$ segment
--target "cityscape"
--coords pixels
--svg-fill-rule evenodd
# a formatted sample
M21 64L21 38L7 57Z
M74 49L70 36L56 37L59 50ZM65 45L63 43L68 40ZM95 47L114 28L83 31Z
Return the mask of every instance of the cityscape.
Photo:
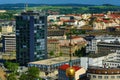
M83 2L84 1L71 1L65 0L57 1L53 0L47 1L48 0L43 1L31 0L29 3L24 0L18 1L17 0L9 2L5 0L6 1L0 1L0 80L120 80L120 4L119 0L103 1L96 1L98 0L91 1L87 0Z

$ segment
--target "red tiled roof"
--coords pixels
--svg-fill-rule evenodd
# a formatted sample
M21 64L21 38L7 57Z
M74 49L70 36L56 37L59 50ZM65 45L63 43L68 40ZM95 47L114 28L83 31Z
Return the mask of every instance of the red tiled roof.
M104 14L93 14L93 16L100 17L104 17Z
M72 36L72 39L81 38L83 37L77 36Z
M76 22L73 20L61 20L64 22Z
M113 18L120 18L120 15L118 14L111 14L110 16Z
M61 70L65 70L70 67L68 64L63 64L65 65L62 65L58 68ZM74 67L75 71L76 71L82 68L78 66L72 66L73 69Z
M120 26L115 26L115 28L120 28Z

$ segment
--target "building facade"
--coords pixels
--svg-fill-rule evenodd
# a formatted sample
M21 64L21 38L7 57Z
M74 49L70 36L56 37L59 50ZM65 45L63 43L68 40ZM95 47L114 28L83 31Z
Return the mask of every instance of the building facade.
M53 53L55 54L53 55L59 56L60 53L59 40L55 39L48 39L47 45L47 49L48 53L54 52Z
M98 52L99 53L105 54L109 53L113 53L117 51L115 50L120 50L120 42L118 41L114 41L112 42L108 43L110 42L100 42L97 44Z
M47 15L46 17L45 13L34 11L29 11L21 13L21 15L16 16L16 45L17 43L16 48L17 62L18 62L23 65L26 65L28 62L35 61L47 58Z
M78 80L83 76L80 75L84 75L86 72L87 71L83 68L78 66L72 66L73 69L74 67L75 71L75 76L73 78L69 79L69 77L67 77L66 72L66 68L67 70L70 66L67 64L63 64L65 65L61 65L58 70L58 80Z
M89 67L87 73L88 78L89 76L89 80L120 80L120 69L118 68L107 68L93 67Z
M2 32L0 33L5 34L12 33L13 31L13 25L12 25L8 22L4 22L4 24L2 24Z
M3 49L2 47L3 51L4 52L8 52L8 53L16 51L16 38L14 34L10 34L12 35L3 35L2 37L2 41Z
M48 77L49 75L50 77L53 76L55 77L57 74L58 76L58 69L61 65L68 64L69 64L69 62L70 58L68 57L55 57L57 58L52 58L38 61L30 62L28 63L28 67L38 67L40 69L41 73L41 77L46 76L46 72ZM80 64L80 59L77 57L72 57L72 60L71 61L73 65L79 66Z

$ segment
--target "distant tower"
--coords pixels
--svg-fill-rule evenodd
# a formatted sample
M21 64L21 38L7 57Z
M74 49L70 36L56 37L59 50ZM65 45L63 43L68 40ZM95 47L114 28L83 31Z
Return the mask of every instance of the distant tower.
M22 65L27 65L28 61L29 62L35 61L47 58L47 16L41 12L33 11L28 11L21 13L21 15L16 16L16 56L17 62L18 62Z
M28 4L26 3L25 8L26 12L28 9Z

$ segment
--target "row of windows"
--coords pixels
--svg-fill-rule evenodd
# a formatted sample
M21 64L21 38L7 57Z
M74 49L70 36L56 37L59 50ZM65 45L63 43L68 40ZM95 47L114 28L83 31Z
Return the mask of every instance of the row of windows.
M120 64L110 63L105 63L105 65L116 66L120 66Z
M104 79L116 79L114 78L120 79L120 76L100 76L92 75L88 75L89 78L93 78Z

